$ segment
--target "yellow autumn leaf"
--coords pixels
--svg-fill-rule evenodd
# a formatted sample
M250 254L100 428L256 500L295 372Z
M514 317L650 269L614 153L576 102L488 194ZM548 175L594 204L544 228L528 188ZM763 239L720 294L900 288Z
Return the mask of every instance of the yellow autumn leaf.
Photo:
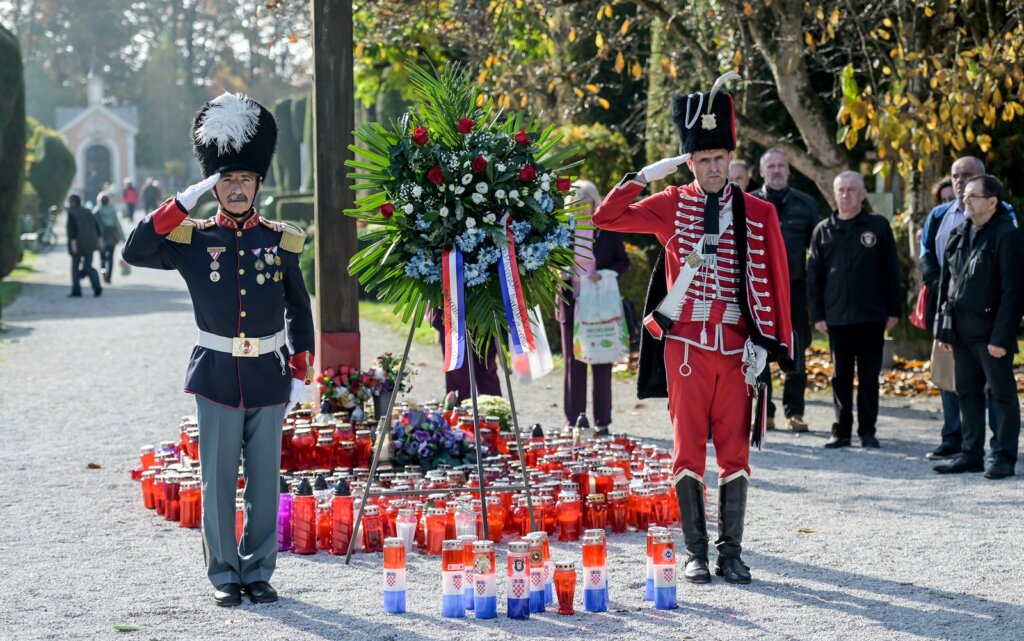
M739 67L743 58L741 49L737 49L734 53L732 60L734 67Z
M825 19L824 8L821 4L816 8L815 16L817 20L822 21Z
M582 90L578 88L574 88L574 92L579 98L583 98L585 94Z
M753 5L749 2L744 2L743 12L746 17L750 17L753 12Z
M882 67L882 73L885 75L891 75L892 70L888 65Z
M929 18L933 16L934 12L931 7L925 5L924 10L925 16Z
M557 80L553 80L548 84L547 89L548 93L549 92L553 91L557 84Z
M488 74L488 69L483 69L478 76L477 83L480 84L484 83L486 79Z
M631 74L635 79L640 80L643 76L643 68L639 62L634 62L631 68Z
M571 43L575 41L577 36L575 28L571 29L568 35L568 41Z
M623 36L627 35L630 25L630 21L628 16L624 21L620 29L620 34Z
M484 106L486 99L486 97L484 93L480 93L482 94L479 94L476 101L476 105L478 108Z
M595 43L598 49L600 49L604 47L604 39L602 33L597 33L595 39Z
M893 25L893 21L889 18L887 17L883 19L883 26L891 28Z
M528 97L524 94L521 100L520 101L520 105L519 103L520 108L525 108L528 102Z
M601 21L603 19L604 15L604 7L600 6L597 11L596 15L596 19L597 21Z
M613 16L613 11L610 5L605 5L604 9L605 17L610 18Z
M804 32L804 40L806 45L813 48L815 46L815 42L813 37L810 32Z
M598 103L606 110L610 108L610 102L606 99L602 97L598 97Z
M625 67L625 59L621 51L616 55L615 69L616 73L621 73Z
M891 37L891 35L887 30L883 29L877 29L876 32L878 36L885 40L889 40Z
M840 12L838 7L834 8L829 20L830 24L834 27L839 25L840 19Z
M584 87L590 92L595 94L599 92L599 87L595 84L590 83L592 84L588 84Z
M354 55L357 59L358 58L362 57L363 51L364 48L362 43L358 43L355 48L354 51Z

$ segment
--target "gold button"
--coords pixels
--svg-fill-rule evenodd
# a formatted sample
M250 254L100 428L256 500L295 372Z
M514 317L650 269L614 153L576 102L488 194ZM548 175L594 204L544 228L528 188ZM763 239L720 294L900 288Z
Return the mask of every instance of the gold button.
M245 253L244 250L240 250L239 252L239 256L244 256Z
M246 290L241 288L240 293L242 296L246 295Z
M237 237L241 237L243 234L241 230L235 232Z
M240 332L239 337L241 338L245 338L245 334L244 332Z
M239 269L239 273L240 275L244 275L245 271L244 269Z
M244 318L248 314L244 311L241 311L240 314L240 316Z

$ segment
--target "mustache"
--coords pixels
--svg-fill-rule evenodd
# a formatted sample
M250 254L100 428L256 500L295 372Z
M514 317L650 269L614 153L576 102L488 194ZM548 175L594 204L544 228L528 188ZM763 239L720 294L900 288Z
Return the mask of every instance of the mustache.
M230 203L244 203L248 202L248 197L243 194L234 194L228 196L226 200Z

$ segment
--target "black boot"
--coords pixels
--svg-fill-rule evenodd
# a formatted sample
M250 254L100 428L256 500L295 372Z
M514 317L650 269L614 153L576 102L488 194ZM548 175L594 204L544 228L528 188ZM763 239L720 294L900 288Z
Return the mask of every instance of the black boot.
M708 557L708 545L709 541L706 526L704 495L704 485L697 479L684 475L676 484L676 490L687 557L684 566L684 579L691 583L709 583L711 579Z
M719 536L716 543L719 553L716 568L716 574L724 577L727 582L746 584L751 582L750 570L742 561L740 556L744 525L748 484L748 478L741 476L719 486Z

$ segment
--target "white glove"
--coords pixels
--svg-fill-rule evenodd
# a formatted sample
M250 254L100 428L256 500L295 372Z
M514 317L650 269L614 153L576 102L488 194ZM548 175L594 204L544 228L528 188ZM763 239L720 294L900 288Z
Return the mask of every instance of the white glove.
M176 198L181 207L187 211L191 211L197 203L200 197L214 187L220 177L220 173L218 172L205 179L186 188L183 191L176 194Z
M289 409L293 408L301 399L304 394L305 388L306 386L304 380L300 379L292 378L291 383L291 387L288 404Z
M767 363L767 351L763 348L754 344L749 338L744 345L743 362L743 372L746 384L752 386L756 386L759 376L764 369Z
M640 175L643 180L649 182L661 180L674 173L680 165L690 159L691 155L687 153L679 156L663 159L645 167L641 170Z

